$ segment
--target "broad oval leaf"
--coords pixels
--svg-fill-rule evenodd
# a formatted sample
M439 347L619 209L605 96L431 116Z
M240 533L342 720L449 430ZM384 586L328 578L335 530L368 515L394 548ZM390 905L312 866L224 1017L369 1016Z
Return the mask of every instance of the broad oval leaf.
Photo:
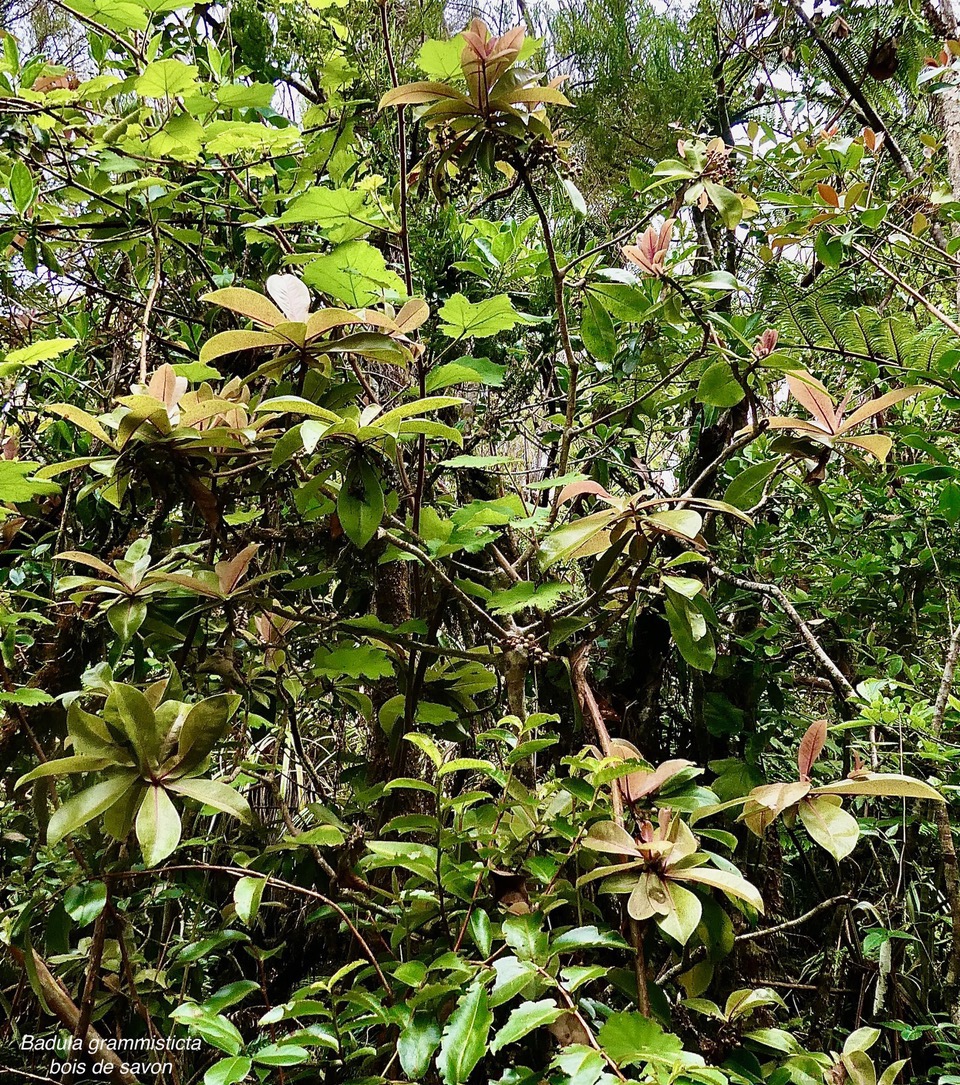
M850 854L856 845L860 834L858 821L839 805L839 797L827 796L809 796L799 804L798 813L800 820L813 840L830 853L838 862Z
M181 834L181 823L180 818L165 788L155 783L147 789L136 818L136 834L141 846L146 866L152 867L166 858L174 851L180 840Z

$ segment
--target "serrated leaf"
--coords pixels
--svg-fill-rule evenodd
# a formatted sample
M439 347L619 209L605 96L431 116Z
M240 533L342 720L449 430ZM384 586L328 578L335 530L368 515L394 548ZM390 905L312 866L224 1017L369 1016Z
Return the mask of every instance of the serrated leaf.
M463 1085L486 1052L488 1037L493 1021L486 989L478 983L474 983L460 999L444 1028L436 1064L445 1085Z
M441 320L440 331L449 338L486 338L514 328L523 318L514 308L508 295L502 294L477 302L470 302L461 292L450 297L439 310L438 315Z
M148 64L141 75L134 81L134 89L139 96L153 98L169 98L185 94L193 90L197 83L198 67L194 65L188 65L176 59L162 59Z
M514 1008L504 1025L497 1032L490 1045L490 1054L496 1054L504 1047L521 1039L536 1029L552 1023L564 1012L558 1007L553 999L546 999L536 1002L528 1002Z
M440 1042L441 1036L441 1027L435 1015L423 1012L415 1012L412 1017L409 1024L401 1031L398 1039L397 1052L401 1067L411 1081L421 1081L427 1073L432 1057Z

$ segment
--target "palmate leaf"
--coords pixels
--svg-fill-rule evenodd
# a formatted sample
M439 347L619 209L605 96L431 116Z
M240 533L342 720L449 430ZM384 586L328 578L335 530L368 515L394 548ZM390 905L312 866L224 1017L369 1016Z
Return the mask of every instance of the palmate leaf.
M507 294L502 294L491 297L479 302L470 302L461 292L451 296L437 312L442 322L440 329L443 334L454 339L469 337L476 338L485 338L513 328L525 319L514 308Z

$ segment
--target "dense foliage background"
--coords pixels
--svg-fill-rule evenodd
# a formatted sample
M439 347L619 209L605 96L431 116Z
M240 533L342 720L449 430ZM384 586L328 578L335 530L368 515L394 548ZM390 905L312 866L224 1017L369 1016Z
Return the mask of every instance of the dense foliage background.
M0 503L0 864L0 1079L15 1081L366 1083L612 1085L616 1082L854 1085L960 1081L960 884L955 843L960 706L951 689L960 645L960 446L960 37L951 3L579 0L482 10L430 2L38 0L4 4L0 80Z

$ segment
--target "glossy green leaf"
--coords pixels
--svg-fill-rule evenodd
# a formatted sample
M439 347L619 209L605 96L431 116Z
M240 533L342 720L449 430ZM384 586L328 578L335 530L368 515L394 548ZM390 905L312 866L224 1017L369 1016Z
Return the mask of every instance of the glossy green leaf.
M486 989L478 983L474 983L459 999L456 1007L444 1027L439 1052L437 1056L437 1068L445 1085L463 1085L486 1052L489 1034L493 1021Z
M136 834L141 846L146 867L154 866L170 855L176 848L181 838L181 823L180 818L165 788L158 785L148 786L136 818Z

